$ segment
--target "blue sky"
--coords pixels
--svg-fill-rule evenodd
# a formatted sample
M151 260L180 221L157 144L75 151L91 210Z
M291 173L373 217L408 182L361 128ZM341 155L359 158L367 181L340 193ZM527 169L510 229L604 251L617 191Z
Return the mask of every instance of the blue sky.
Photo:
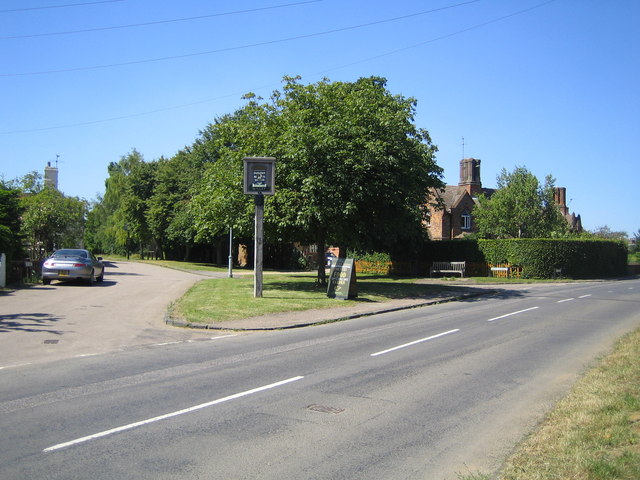
M43 167L59 155L59 187L65 194L90 200L103 193L108 165L136 148L148 160L169 157L196 139L199 131L216 118L242 106L241 95L250 91L265 97L280 86L283 75L300 75L306 84L325 77L346 82L373 75L386 77L390 92L418 99L416 125L428 130L439 149L437 157L448 184L457 184L461 156L481 158L483 186L494 187L499 170L525 166L541 180L549 173L566 189L570 210L581 215L584 227L591 230L604 225L631 235L639 230L637 148L640 138L640 2L636 0L399 0L391 1L301 0L178 1L136 0L3 0L0 4L0 173L7 181Z

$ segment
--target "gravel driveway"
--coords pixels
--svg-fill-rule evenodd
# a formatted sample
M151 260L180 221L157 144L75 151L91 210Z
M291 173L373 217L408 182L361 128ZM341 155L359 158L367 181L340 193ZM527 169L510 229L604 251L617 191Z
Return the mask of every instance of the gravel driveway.
M20 289L0 295L0 368L55 360L82 355L91 355L141 345L206 337L208 333L170 327L164 324L164 315L169 304L204 276L141 263L127 262L107 262L104 282L90 286L80 283L66 283L54 282L48 286L39 285L31 288Z

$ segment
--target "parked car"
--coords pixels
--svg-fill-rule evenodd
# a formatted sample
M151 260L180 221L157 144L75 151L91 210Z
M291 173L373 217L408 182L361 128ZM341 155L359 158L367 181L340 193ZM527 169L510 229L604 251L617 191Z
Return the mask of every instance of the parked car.
M91 284L102 281L104 277L104 265L102 261L102 257L95 257L92 253L87 250L81 249L61 249L54 252L53 255L46 259L42 266L42 282L46 285L50 284L52 280L83 280Z

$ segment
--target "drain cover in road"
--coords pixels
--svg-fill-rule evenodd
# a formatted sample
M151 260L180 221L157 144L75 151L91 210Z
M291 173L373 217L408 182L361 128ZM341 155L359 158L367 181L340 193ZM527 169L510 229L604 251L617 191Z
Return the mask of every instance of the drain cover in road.
M319 412L323 413L327 413L338 414L344 412L344 409L341 409L333 407L315 404L313 404L306 407L310 410Z

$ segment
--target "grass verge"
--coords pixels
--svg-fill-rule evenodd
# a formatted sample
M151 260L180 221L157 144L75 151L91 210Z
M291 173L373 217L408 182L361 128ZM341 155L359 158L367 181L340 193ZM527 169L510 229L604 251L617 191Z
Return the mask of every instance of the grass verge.
M612 353L603 359L578 382L567 397L560 401L537 430L521 444L511 458L507 460L499 478L503 480L540 480L573 479L596 480L640 480L640 329L620 339Z
M172 308L171 316L193 323L205 323L220 322L282 312L349 306L364 302L383 302L398 298L425 298L452 292L459 292L461 287L426 284L416 284L414 278L394 278L372 275L359 275L357 279L358 297L353 300L337 300L326 297L326 288L320 287L316 284L314 273L280 273L276 274L265 274L263 278L263 298L253 298L253 276L204 280L193 286Z

